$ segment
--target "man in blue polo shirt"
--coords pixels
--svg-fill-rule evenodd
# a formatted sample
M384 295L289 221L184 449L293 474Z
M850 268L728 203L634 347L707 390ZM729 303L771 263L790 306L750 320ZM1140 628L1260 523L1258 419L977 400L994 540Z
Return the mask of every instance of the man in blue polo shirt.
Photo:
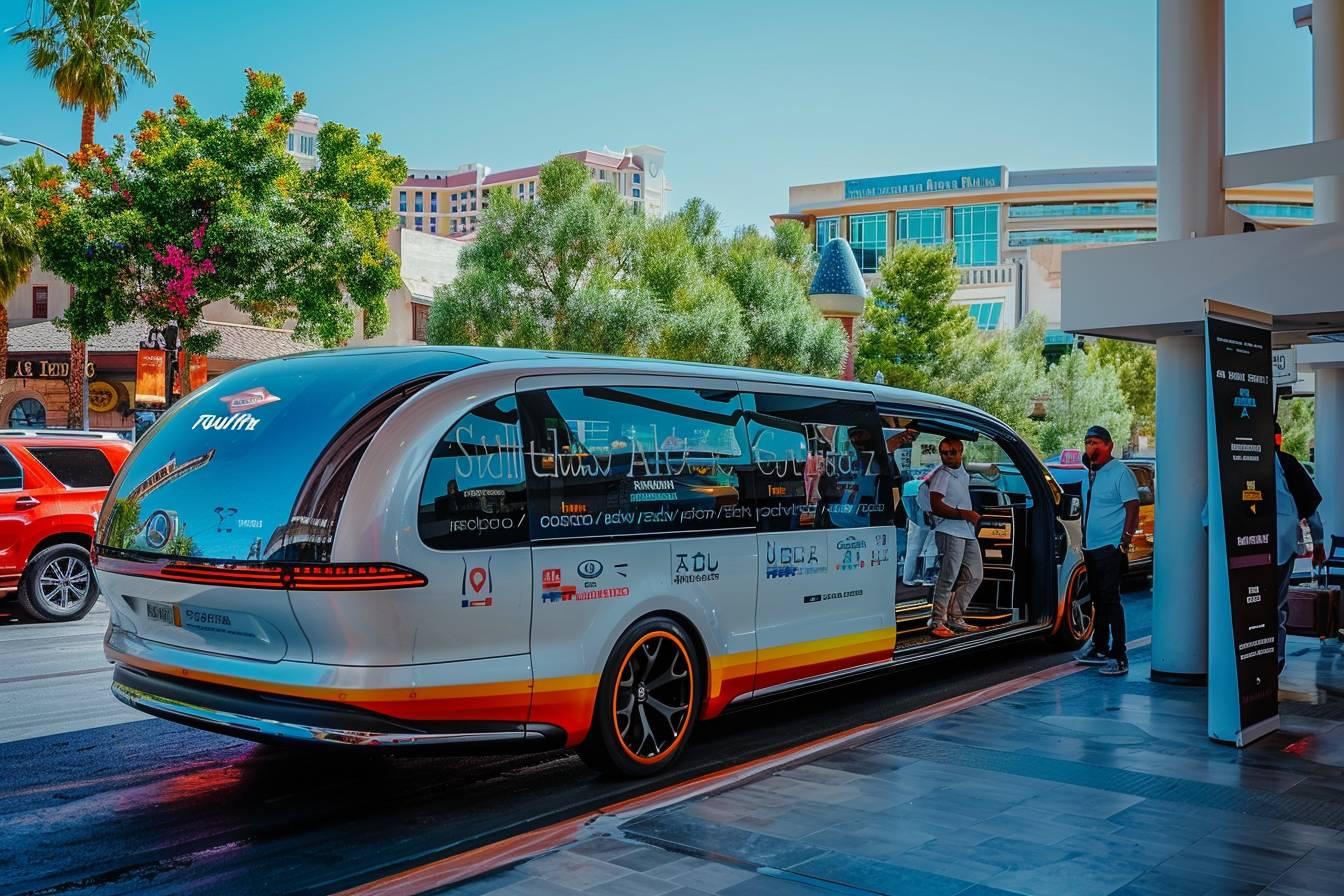
M1136 477L1126 464L1112 456L1113 443L1107 428L1093 425L1086 433L1084 444L1084 460L1089 469L1088 477L1082 482L1084 559L1095 612L1095 627L1091 646L1074 656L1078 663L1102 666L1101 673L1107 675L1124 675L1128 670L1124 613L1120 595L1120 582L1128 567L1127 552L1138 522L1139 502Z

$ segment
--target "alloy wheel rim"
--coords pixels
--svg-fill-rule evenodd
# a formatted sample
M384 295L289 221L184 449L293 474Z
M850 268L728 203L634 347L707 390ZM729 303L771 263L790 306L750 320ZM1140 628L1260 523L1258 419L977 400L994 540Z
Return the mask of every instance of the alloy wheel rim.
M68 556L55 558L41 570L37 580L38 598L45 607L57 614L66 615L78 610L88 598L91 579L91 572L88 566L77 558Z
M629 756L636 761L647 764L659 761L676 747L685 732L694 699L694 680L688 652L680 640L666 632L653 632L641 638L627 654L620 669L613 699L613 721L618 739Z
M1070 614L1075 636L1080 639L1087 635L1092 620L1092 604L1090 593L1084 592L1075 595L1071 603Z

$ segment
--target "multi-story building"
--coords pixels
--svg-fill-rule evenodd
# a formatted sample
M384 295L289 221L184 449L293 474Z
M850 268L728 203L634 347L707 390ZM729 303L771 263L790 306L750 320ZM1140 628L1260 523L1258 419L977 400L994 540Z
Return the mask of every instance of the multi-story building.
M1028 312L1041 312L1050 328L1046 341L1068 345L1073 339L1060 330L1061 254L1078 247L1151 241L1156 238L1156 170L1153 166L1015 171L992 167L862 178L789 187L789 211L772 218L801 220L814 236L818 250L835 236L848 240L866 280L874 278L880 261L897 242L908 241L931 245L953 243L962 278L953 300L966 306L979 327L988 331L1014 327ZM1309 182L1227 190L1228 231L1298 226L1312 222L1312 189Z
M437 235L462 238L475 232L492 189L506 189L523 201L535 201L539 188L540 164L495 172L480 163L468 163L453 169L413 169L405 182L395 189L391 198L392 208L399 214L401 228ZM608 184L633 207L651 217L661 217L665 212L669 187L664 169L665 151L649 144L626 148L623 152L585 150L566 154L584 163L595 182Z
M318 166L317 149L317 135L321 123L319 117L306 112L299 112L293 125L287 135L286 149L289 154L294 157L302 170L310 170Z

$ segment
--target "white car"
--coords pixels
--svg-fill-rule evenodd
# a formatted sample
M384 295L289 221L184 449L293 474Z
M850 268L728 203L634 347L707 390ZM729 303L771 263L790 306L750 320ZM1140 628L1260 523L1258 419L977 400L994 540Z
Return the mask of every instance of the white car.
M708 365L510 350L426 347L318 352L259 362L223 375L179 402L137 447L113 484L97 530L95 570L112 615L105 643L117 698L154 715L244 738L373 748L456 747L480 751L569 746L599 766L628 775L654 774L678 758L696 722L763 696L1014 639L1044 636L1079 644L1091 631L1087 596L1069 591L1078 556L1058 518L1077 519L1077 500L1062 495L1028 448L1005 424L957 402L878 386ZM928 637L929 588L898 585L904 521L895 467L882 432L918 425L921 456L945 434L964 439L969 459L1015 465L1014 485L976 487L987 576L968 612L984 629L944 641Z

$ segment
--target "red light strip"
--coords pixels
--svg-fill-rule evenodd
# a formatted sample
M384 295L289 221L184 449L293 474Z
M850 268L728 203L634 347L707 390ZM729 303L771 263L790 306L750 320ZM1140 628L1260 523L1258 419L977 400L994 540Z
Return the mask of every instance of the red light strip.
M108 572L197 584L268 589L286 589L310 591L331 590L374 590L421 587L428 584L426 576L412 570L389 564L362 564L298 565L270 564L250 566L234 566L196 561L132 562L101 556L96 566Z

